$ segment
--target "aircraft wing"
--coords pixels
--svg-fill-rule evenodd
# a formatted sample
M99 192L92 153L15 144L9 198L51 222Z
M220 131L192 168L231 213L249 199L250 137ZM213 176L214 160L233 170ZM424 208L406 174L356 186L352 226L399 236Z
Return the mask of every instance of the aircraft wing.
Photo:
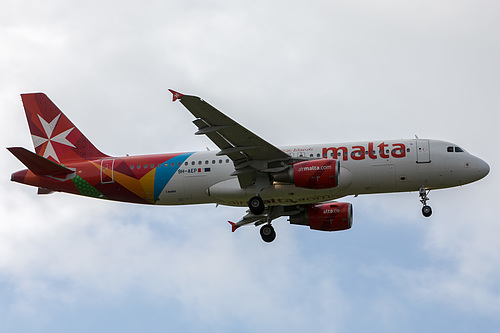
M253 223L257 226L266 222L267 222L267 215L262 216L258 216L248 212L246 215L241 218L238 222L234 223L230 221L228 222L231 224L232 228L232 232L236 231L239 227L249 224Z
M209 138L218 146L220 150L216 155L227 155L233 162L235 166L235 172L231 175L237 175L240 183L240 187L246 187L251 185L255 182L256 172L261 172L275 168L281 168L286 164L291 161L292 157L275 146L269 143L233 120L200 98L195 96L184 95L169 89L173 96L173 101L179 100L196 118L193 122L198 128L197 135L205 135Z
M232 227L233 232L242 226L253 223L256 226L262 225L282 216L290 216L294 215L299 214L304 210L298 206L291 206L287 207L283 206L272 206L267 208L263 214L259 215L255 215L249 211L246 212L248 213L244 216L236 223L229 221Z

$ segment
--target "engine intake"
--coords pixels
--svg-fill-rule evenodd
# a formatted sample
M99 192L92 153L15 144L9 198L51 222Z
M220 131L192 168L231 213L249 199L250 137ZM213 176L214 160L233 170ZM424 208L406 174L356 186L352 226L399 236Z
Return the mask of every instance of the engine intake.
M306 206L305 211L295 215L290 216L290 224L306 225L310 226L310 229L324 231L338 231L350 229L352 226L353 217L352 210L352 204L343 202L331 202L333 203L319 204Z
M274 174L273 178L275 181L294 184L298 187L312 189L323 189L336 187L339 183L340 162L334 159L318 159L316 160L304 161L295 163L290 168Z

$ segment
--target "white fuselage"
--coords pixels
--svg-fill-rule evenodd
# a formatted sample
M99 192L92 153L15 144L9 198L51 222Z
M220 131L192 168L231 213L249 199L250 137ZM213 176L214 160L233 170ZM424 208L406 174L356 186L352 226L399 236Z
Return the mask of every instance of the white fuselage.
M285 152L294 157L319 158L335 158L340 161L340 173L338 186L328 189L311 189L299 188L292 184L274 183L260 191L253 186L241 189L237 176L231 176L235 169L233 163L225 156L216 156L217 151L198 152L191 154L178 168L158 197L156 204L169 205L207 203L215 203L234 206L246 206L249 198L258 192L267 206L282 205L307 204L327 201L350 195L413 191L417 191L422 187L429 189L437 189L463 185L477 180L485 176L489 171L489 166L482 160L464 151L455 144L438 140L418 139L377 141L331 144L322 144L280 147Z

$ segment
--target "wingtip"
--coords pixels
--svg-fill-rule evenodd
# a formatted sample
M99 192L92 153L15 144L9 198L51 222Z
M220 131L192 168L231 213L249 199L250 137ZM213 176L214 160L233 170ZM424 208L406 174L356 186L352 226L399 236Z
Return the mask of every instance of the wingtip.
M232 232L234 232L241 226L236 225L236 223L229 221L227 222L230 223L232 228Z
M171 89L167 89L173 94L173 102L174 102L178 99L182 98L183 95L184 97L184 95L178 92Z

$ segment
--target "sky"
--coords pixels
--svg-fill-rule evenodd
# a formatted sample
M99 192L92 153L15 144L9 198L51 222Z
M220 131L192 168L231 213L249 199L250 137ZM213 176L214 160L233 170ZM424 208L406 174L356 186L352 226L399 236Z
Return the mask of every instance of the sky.
M153 207L103 201L64 194L36 196L36 189L10 182L10 174L24 167L5 149L0 150L0 278L0 332L79 332L102 331L133 332L252 332L256 331L317 332L369 331L374 332L497 332L500 322L500 226L498 219L498 148L494 137L498 132L500 100L500 26L498 1L446 0L421 1L369 0L331 1L97 1L5 1L0 4L0 112L1 116L0 147L20 146L33 149L19 93L44 91L101 151L113 155L191 151L217 148L204 136L196 136L191 114L178 103L172 103L168 88L200 97L271 143L278 145L407 138L431 138L454 142L489 163L492 172L483 180L462 187L430 192L433 217L423 219L417 192L344 198L354 206L354 225L350 231L331 233L290 225L284 217L273 222L278 236L272 244L263 243L256 228L249 226L231 234L228 220L238 220L246 209L213 205Z

